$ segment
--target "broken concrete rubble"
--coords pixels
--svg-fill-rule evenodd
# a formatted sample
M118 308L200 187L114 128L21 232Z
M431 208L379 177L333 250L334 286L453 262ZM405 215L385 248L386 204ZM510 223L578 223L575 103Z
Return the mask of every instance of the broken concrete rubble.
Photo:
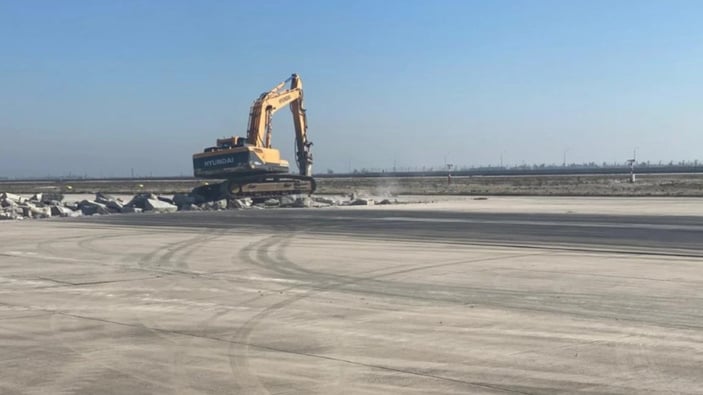
M56 202L58 202L59 203L63 201L64 197L63 193L57 192L46 192L42 193L42 203L48 204L52 204Z
M106 194L98 192L95 197L94 202L98 204L104 205L110 213L121 213L123 209L124 205L123 201L119 198Z
M157 199L161 201L169 204L174 205L174 201L173 199L162 196L157 196Z
M78 207L84 215L91 215L100 214L98 215L110 214L110 210L108 209L106 205L92 201L86 200L82 200L78 205Z
M352 201L349 205L354 206L370 206L375 204L375 201L372 199L365 199L359 198L357 199Z
M95 202L106 205L110 202L113 202L122 201L110 195L104 194L100 192L98 192L97 194L96 192Z
M190 194L179 193L174 195L172 201L173 199L173 203L181 209L184 207L191 207L189 206L194 205L198 202L197 201L196 197Z
M72 210L69 208L58 205L55 205L50 207L52 216L63 217L72 217L81 215L81 212Z
M247 198L238 199L241 201L247 206L251 206L253 204L253 200L252 199L247 197Z
M313 197L313 201L317 203L327 204L328 205L335 205L339 203L336 200L328 198L322 197Z
M120 201L116 200L111 200L113 201L109 201L105 204L108 209L109 209L111 213L121 213L124 207L122 203Z
M52 216L51 213L51 208L47 207L29 206L29 211L32 218L48 218Z
M297 197L289 196L283 196L279 198L280 206L283 207L291 207L295 204L296 198Z
M18 195L13 194L9 193L4 193L0 195L0 199L13 202L17 204L24 203L27 199L24 198Z
M157 196L151 193L141 193L134 196L125 206L135 207L144 210L146 205L147 200L158 200Z
M228 205L228 201L226 199L223 199L213 202L214 207L219 210L222 210L227 209Z
M63 200L64 195L58 192L45 192L41 193L36 193L31 197L27 200L34 203L46 204L50 205Z
M251 207L253 203L252 199L248 198L244 198L240 199L236 199L232 200L233 206L235 208L242 209Z
M35 193L31 198L15 194L5 193L0 194L0 219L42 218L57 217L72 217L84 215L103 215L123 213L138 213L151 211L157 213L172 213L178 211L189 211L239 209L305 208L319 208L345 206L360 206L398 204L397 200L393 201L386 199L377 202L369 198L361 198L354 194L355 199L351 200L345 197L307 196L293 195L254 201L249 198L233 199L229 200L225 199L206 202L202 202L194 194L177 194L172 197L168 196L159 196L149 193L140 193L134 196L125 204L121 198L98 192L93 200L84 199L78 202L72 201L64 201L64 196L54 192Z
M73 211L77 211L81 210L79 208L78 202L64 202L63 205L63 207L67 208Z
M293 205L293 207L300 208L309 208L313 206L313 201L311 198L307 197L301 197L296 199Z
M152 211L158 213L167 213L176 212L178 209L178 207L172 204L163 201L158 199L145 199L143 210L146 211Z
M275 207L280 206L280 201L279 199L275 199L271 198L273 199L268 199L264 201L263 205L266 207Z

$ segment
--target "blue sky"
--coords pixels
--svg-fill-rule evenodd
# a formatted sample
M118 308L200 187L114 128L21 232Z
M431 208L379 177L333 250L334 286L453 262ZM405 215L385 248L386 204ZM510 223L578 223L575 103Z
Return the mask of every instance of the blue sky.
M440 166L446 161L460 165L498 164L501 154L506 164L561 163L565 151L570 162L624 162L637 146L640 160L658 161L703 159L703 23L703 1L352 1L23 1L0 0L0 177L87 174L93 176L124 176L134 168L138 175L191 175L190 156L220 137L245 133L249 106L255 97L296 71L304 80L316 172L332 169ZM288 110L275 115L273 142L292 163L293 135Z

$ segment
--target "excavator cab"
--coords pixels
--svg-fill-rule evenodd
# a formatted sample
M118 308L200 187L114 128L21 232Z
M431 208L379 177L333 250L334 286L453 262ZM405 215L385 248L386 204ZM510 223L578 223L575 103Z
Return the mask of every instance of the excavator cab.
M222 139L217 139L217 146L222 149L227 149L235 147L239 147L244 146L246 142L246 138L235 136Z

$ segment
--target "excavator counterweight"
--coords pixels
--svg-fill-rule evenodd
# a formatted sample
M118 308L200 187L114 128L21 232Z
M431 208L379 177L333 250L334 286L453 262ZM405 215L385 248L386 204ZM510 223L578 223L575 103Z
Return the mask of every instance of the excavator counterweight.
M292 194L312 194L315 189L315 182L312 176L312 163L311 144L307 135L307 122L303 99L302 81L296 73L269 91L262 93L253 103L250 110L247 134L246 138L234 136L227 138L217 139L217 144L193 155L194 176L200 178L226 180L220 183L196 188L193 192L209 200L213 199L249 197L259 199ZM293 117L296 145L296 161L300 174L290 174L288 161L281 159L280 152L271 146L272 134L272 125L271 120L274 113L286 105L290 107Z

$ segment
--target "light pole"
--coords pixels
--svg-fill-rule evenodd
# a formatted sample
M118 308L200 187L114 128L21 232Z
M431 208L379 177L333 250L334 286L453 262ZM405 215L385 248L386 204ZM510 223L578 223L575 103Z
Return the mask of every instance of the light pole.
M629 181L630 183L634 183L636 182L636 178L635 174L634 169L636 162L636 158L638 146L633 149L633 158L628 160L627 161L627 162L630 167L630 177Z
M627 162L630 167L630 175L629 182L631 183L635 183L636 179L635 173L634 172L634 168L636 161L636 159L634 158L632 159L628 159Z

